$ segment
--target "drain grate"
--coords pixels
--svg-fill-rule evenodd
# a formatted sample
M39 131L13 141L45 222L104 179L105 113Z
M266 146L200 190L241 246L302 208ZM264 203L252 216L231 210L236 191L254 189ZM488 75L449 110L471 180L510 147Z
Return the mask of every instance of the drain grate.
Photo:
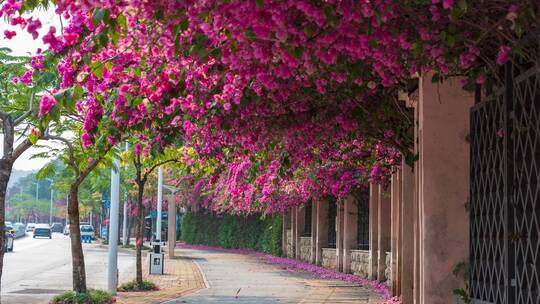
M18 290L10 292L8 293L15 294L57 294L61 293L66 291L65 290L53 289L21 289L23 290Z

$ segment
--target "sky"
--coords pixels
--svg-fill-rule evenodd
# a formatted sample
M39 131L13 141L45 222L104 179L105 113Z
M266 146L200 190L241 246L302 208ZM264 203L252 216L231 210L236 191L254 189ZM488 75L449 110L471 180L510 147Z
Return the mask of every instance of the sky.
M60 27L59 17L55 14L53 9L48 10L40 10L33 13L32 15L37 17L42 23L42 28L38 31L40 35L39 39L34 40L30 34L18 27L10 26L5 18L0 18L0 48L9 47L15 55L30 55L35 54L38 48L46 49L40 37L48 32L50 26L55 26L58 30ZM46 149L40 149L32 147L19 157L14 164L14 169L25 170L37 170L44 166L49 160L45 159L31 159L32 155L48 150ZM17 35L10 40L5 39L3 32L7 29L17 31ZM58 147L60 145L58 144L41 141L37 144L44 145L50 145ZM0 135L0 154L3 153L3 135Z

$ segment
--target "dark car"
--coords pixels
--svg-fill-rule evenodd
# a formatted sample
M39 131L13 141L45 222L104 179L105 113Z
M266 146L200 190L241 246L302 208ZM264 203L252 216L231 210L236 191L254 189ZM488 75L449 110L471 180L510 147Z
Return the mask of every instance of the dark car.
M10 228L12 227L4 226L4 249L3 247L4 252L8 252L13 251L14 241L14 236L12 232L10 232Z
M47 224L37 224L34 230L33 237L33 238L40 237L48 237L50 240L52 237L52 232L50 226Z
M63 225L60 223L53 223L51 227L52 232L63 233Z

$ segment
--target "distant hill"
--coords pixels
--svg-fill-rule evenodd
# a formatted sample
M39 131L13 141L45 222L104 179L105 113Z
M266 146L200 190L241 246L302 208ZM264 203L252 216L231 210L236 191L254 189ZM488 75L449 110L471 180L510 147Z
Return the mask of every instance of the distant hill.
M34 170L23 170L13 169L8 185L8 189L14 185L20 179L28 175L29 174L37 172Z

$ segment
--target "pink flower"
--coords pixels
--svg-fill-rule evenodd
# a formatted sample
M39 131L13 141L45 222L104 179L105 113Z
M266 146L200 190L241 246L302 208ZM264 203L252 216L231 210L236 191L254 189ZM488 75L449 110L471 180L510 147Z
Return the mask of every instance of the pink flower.
M134 150L135 155L140 156L142 151L142 147L141 144L137 143L136 145L135 143Z
M15 35L16 37L16 32L14 31L5 30L4 33L5 40L6 39L12 39Z
M91 137L88 133L84 133L81 138L82 144L84 148L88 147L88 146L92 145L92 139Z
M496 59L497 64L501 65L505 64L508 60L508 56L511 49L509 46L500 46L499 51L497 57L497 61Z
M49 112L57 103L56 99L51 95L48 94L43 96L40 104L38 116L40 119L45 115L49 113Z

